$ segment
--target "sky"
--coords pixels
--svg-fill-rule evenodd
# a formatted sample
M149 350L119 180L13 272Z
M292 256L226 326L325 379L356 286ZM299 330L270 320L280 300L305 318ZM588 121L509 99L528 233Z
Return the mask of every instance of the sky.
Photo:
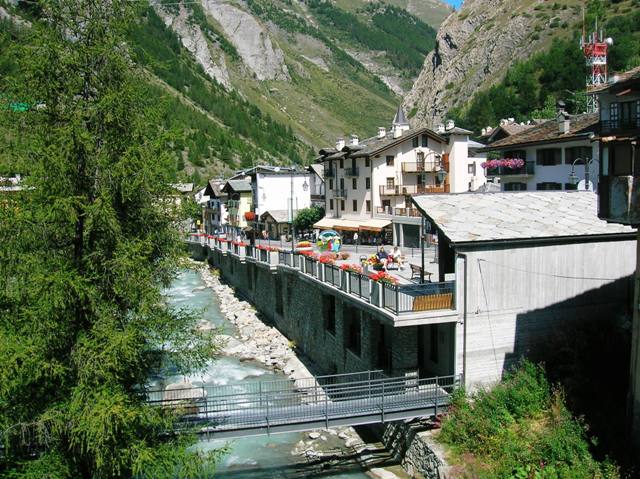
M453 6L457 8L459 8L463 1L464 0L445 0L446 2Z

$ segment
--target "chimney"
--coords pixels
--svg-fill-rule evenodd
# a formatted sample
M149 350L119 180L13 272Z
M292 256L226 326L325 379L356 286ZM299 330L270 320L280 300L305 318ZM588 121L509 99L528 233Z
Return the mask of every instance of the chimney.
M504 126L508 124L508 120L506 119L501 119L499 123L500 126Z
M403 133L403 129L401 127L395 126L393 129L393 139L401 137Z
M345 143L345 142L344 138L340 137L339 137L336 142L336 150L341 151L343 147L344 149Z
M445 131L445 125L441 123L442 124L438 124L437 129L437 133L444 133Z
M450 130L454 128L455 126L455 122L452 120L447 120L446 123L446 130Z
M379 127L378 130L378 136L377 134L378 139L384 139L386 136L386 128L384 127Z
M357 135L353 134L352 134L350 138L350 144L353 146L355 146L359 144L359 138Z
M570 129L570 118L569 114L565 111L565 104L563 101L559 100L556 105L557 105L557 112L558 110L557 116L558 130L560 134L565 134L569 133Z
M482 128L481 132L481 136L485 136L487 134L487 130L486 128Z

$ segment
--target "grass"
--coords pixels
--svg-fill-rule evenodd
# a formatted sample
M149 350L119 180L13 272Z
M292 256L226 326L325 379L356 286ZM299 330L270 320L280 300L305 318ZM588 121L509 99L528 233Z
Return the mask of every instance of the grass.
M448 446L451 456L449 461L462 471L461 477L496 478L555 478L560 479L619 478L618 468L608 462L598 462L591 455L585 424L573 417L566 407L563 392L550 385L541 366L525 361L515 371L507 375L504 380L491 389L479 391L468 397L461 391L456 394L449 414L443 421L439 440Z

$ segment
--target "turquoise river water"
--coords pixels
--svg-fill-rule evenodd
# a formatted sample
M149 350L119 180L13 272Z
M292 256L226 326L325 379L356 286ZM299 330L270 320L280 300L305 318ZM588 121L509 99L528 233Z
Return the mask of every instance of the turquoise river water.
M221 458L215 477L228 478L290 478L317 477L335 479L354 479L367 477L358 464L347 455L336 454L334 459L321 461L292 452L301 441L309 442L308 433L289 433L267 436L250 437L228 441L212 440L199 442L196 447L205 450L227 446L229 451ZM227 334L233 334L234 326L226 320L219 310L218 300L214 292L206 287L199 274L194 271L183 271L166 292L167 299L171 307L195 310L206 320L219 327ZM226 385L235 387L242 392L251 383L276 379L284 379L283 375L277 374L255 363L241 362L233 357L223 356L213 361L205 371L187 378L193 385ZM323 439L320 445L323 451L338 451L341 445L339 438L323 432ZM173 377L162 378L168 383L178 381L183 377Z

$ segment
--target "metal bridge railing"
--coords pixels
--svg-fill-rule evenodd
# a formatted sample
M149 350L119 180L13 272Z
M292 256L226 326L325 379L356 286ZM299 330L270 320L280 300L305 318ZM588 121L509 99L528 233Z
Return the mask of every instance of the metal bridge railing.
M419 378L415 375L407 376L385 377L379 370L361 373L327 376L294 381L285 380L226 386L206 386L181 390L171 390L169 395L164 391L148 391L148 404L179 410L182 421L209 426L213 431L255 428L263 428L266 432L276 426L323 422L329 427L330 421L337 418L353 418L354 424L364 416L369 416L372 422L384 422L386 415L407 412L410 416L413 412L428 411L433 415L449 403L449 396L458 385L458 376L449 376L430 378Z

